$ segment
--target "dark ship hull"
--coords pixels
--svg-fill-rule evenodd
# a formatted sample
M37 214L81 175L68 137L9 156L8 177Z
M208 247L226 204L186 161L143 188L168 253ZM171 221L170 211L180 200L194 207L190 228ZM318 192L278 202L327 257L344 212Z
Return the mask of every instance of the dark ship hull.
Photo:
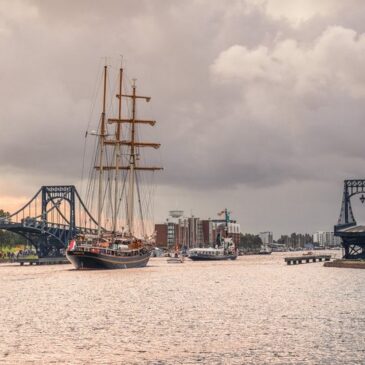
M149 261L150 255L149 249L144 251L145 252L140 252L136 255L126 256L119 256L95 252L87 252L75 249L77 250L67 251L66 256L69 261L73 264L76 269L82 269L86 268L95 269L121 269L136 268L145 267Z

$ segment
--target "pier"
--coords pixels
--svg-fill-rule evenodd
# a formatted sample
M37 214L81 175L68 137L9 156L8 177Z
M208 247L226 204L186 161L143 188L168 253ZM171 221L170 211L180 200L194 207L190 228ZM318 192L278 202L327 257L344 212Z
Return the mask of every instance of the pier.
M314 263L318 261L320 262L325 261L330 261L331 255L302 255L304 256L291 257L287 257L284 259L288 266L289 265L294 265L306 263Z
M44 265L63 264L68 264L70 263L67 259L66 257L46 257L42 258L20 258L15 261L15 262L20 263L21 267L22 266L27 263L27 264L32 265Z

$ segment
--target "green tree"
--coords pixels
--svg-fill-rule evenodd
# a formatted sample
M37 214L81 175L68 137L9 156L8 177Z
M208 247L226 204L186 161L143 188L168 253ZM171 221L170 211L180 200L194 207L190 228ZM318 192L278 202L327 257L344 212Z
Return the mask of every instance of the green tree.
M0 248L14 246L18 244L26 244L26 239L23 237L17 234L4 230L0 230ZM10 216L10 213L5 211L2 209L0 209L0 218L2 217L6 217Z
M241 250L248 251L259 251L262 245L262 241L261 238L257 235L246 233L248 234L241 234L240 236L240 240L239 247Z
M10 213L5 211L2 209L0 209L0 217L6 217L10 215Z

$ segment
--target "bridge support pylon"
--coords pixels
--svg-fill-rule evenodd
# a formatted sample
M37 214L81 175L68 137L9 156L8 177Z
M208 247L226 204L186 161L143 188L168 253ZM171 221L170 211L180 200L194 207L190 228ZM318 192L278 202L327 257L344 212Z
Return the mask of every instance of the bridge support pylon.
M345 252L344 254L344 258L349 259L365 259L365 226L358 226L354 217L351 205L351 198L356 195L361 194L360 200L363 204L365 200L365 179L344 180L344 188L341 209L337 225L334 228L335 235L341 238L343 247Z
M16 212L6 217L0 218L0 229L4 229L16 233L25 237L36 249L39 257L43 257L51 255L59 255L67 246L69 241L78 234L86 234L97 235L97 223L88 210L79 195L74 185L57 185L55 186L42 186L29 202Z

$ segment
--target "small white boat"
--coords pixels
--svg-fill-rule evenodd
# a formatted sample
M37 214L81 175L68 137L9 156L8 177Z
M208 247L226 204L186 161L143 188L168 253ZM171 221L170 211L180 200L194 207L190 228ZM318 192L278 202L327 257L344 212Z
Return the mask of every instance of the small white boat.
M183 256L179 256L177 257L170 257L167 259L167 263L184 263L184 258Z
M190 259L195 261L208 260L235 260L237 257L237 251L233 242L232 238L223 238L222 241L221 246L216 248L208 247L210 248L196 248L190 249L188 253Z
M176 247L175 254L174 252L173 256L169 256L167 259L167 263L184 263L184 256L178 251L178 247Z

